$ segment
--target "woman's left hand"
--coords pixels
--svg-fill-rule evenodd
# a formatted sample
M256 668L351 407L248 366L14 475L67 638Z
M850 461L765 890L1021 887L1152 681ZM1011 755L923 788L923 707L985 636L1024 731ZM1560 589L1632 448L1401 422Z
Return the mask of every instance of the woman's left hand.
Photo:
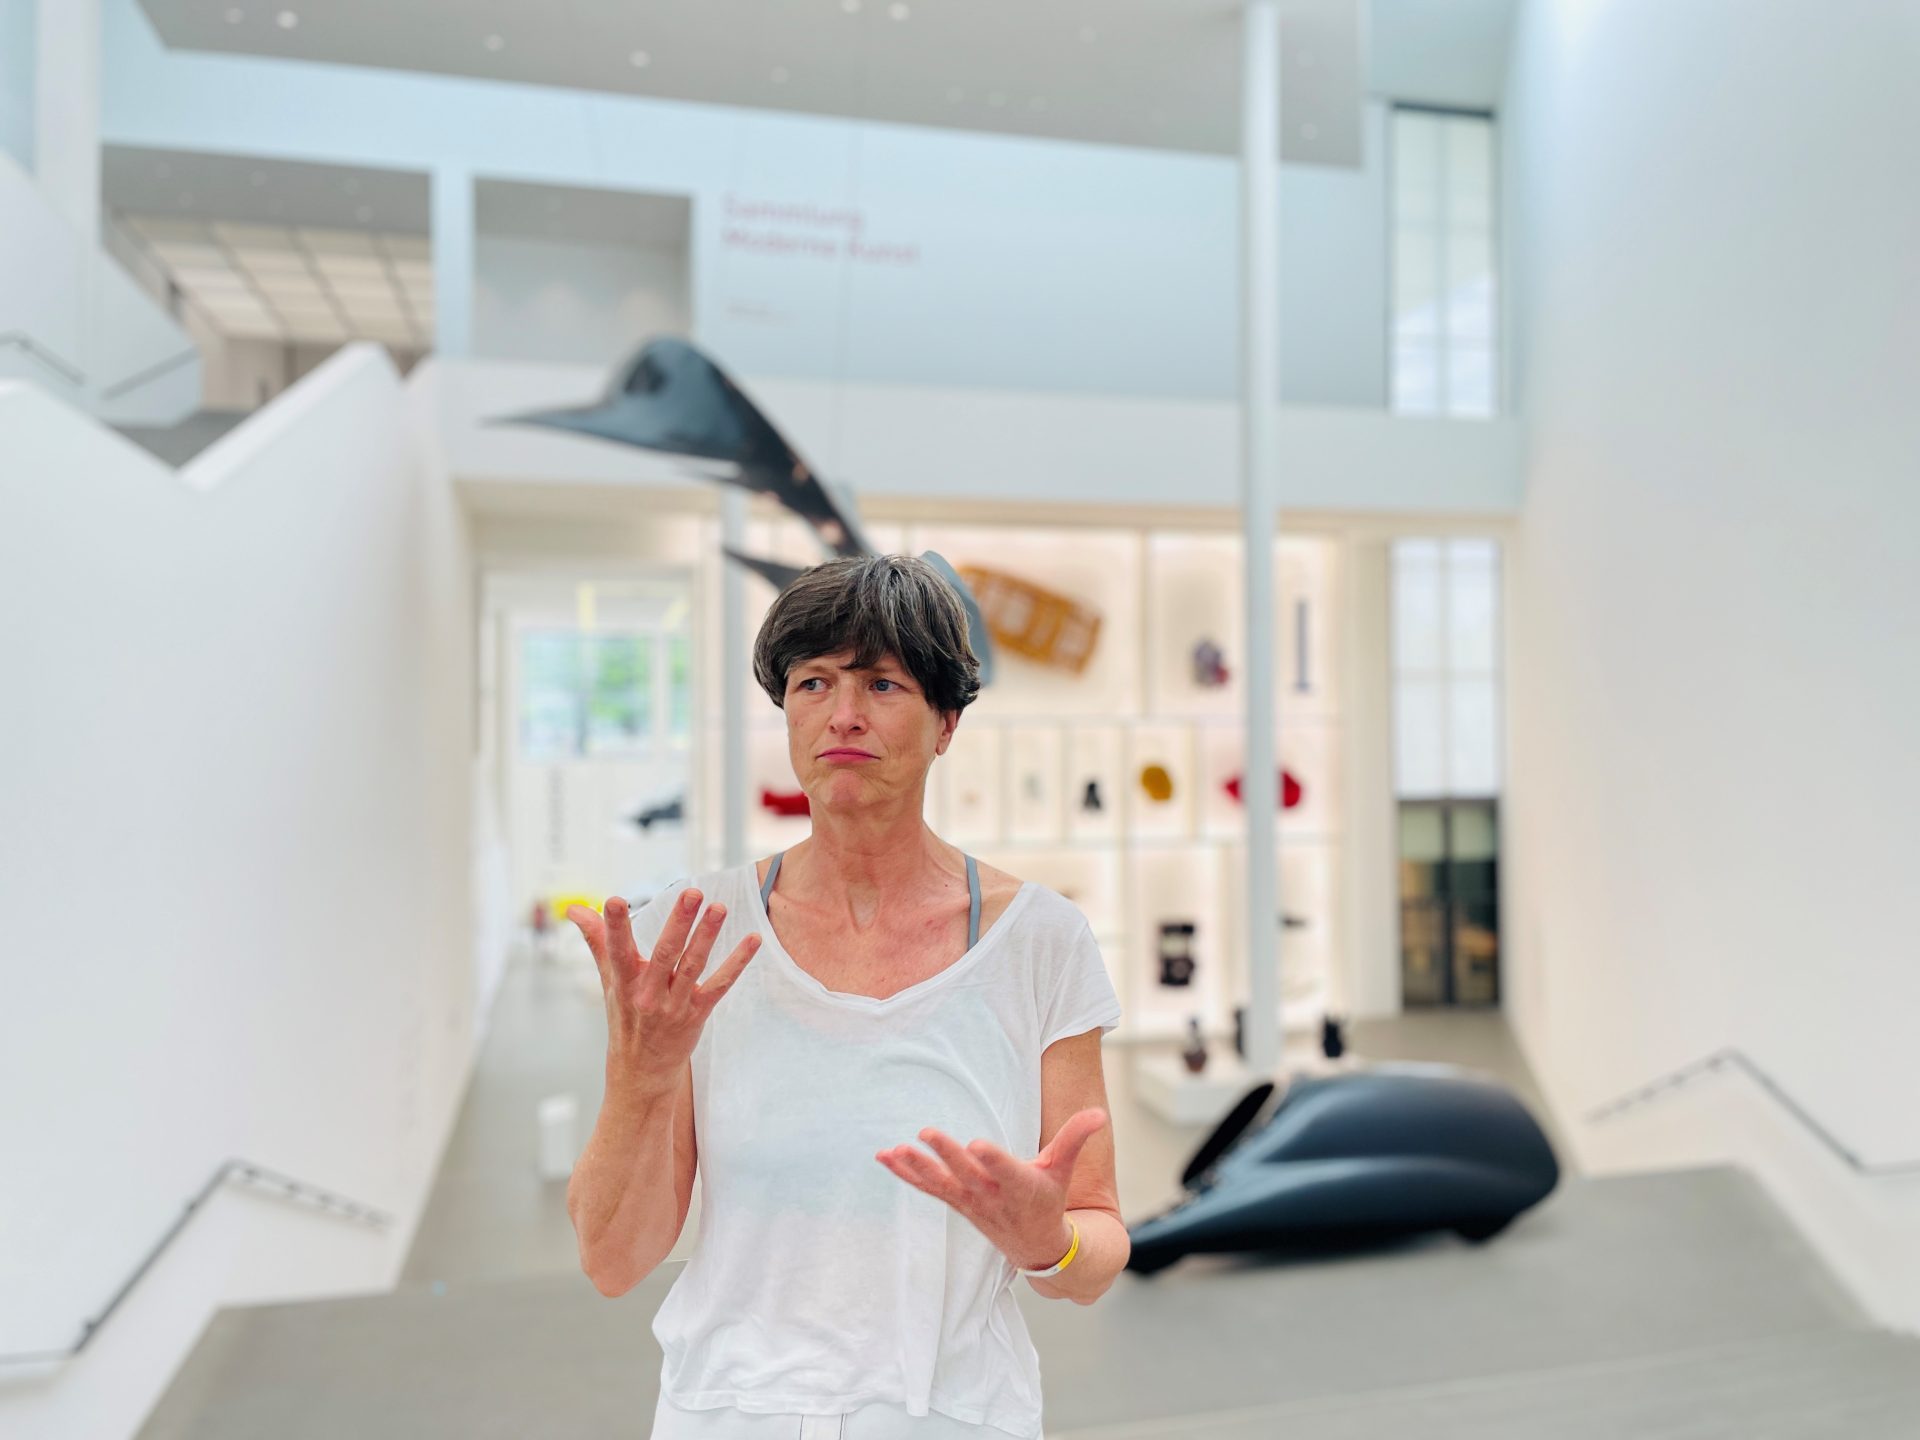
M1075 1165L1086 1142L1109 1122L1106 1111L1096 1108L1078 1111L1065 1122L1049 1144L1032 1161L1022 1161L988 1140L976 1139L964 1147L936 1129L923 1129L918 1135L935 1153L931 1155L908 1144L877 1153L876 1158L897 1176L956 1209L1020 1269L1042 1269L1061 1259L1072 1238L1065 1216L1067 1192Z

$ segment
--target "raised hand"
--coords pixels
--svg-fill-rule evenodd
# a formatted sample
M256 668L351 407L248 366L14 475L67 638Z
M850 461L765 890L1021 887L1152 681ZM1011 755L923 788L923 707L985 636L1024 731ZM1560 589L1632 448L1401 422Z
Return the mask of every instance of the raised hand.
M1019 1269L1041 1269L1058 1262L1066 1252L1072 1233L1065 1216L1067 1194L1074 1167L1087 1141L1109 1123L1106 1111L1095 1108L1075 1112L1034 1160L1022 1161L988 1140L976 1139L964 1147L934 1128L923 1129L918 1135L935 1153L931 1154L907 1144L879 1152L875 1158L900 1178L948 1204L966 1218Z
M750 934L738 944L715 975L703 984L700 979L726 914L724 905L713 904L700 914L701 892L689 888L677 898L649 958L641 955L633 935L627 901L617 896L607 900L605 917L585 905L572 905L566 913L586 939L600 973L608 1017L607 1084L641 1092L673 1093L709 1014L738 978L760 945L759 934Z

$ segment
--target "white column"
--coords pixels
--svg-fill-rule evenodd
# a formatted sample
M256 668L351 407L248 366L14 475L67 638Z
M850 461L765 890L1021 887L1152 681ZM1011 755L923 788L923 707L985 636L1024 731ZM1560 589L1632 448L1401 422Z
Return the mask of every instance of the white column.
M36 16L34 111L34 172L43 195L70 222L85 245L98 246L100 234L100 95L101 41L99 0L38 0Z
M1280 104L1279 23L1277 0L1244 0L1241 185L1242 292L1241 300L1242 478L1246 621L1246 759L1242 787L1247 833L1246 917L1248 990L1244 1037L1247 1066L1257 1075L1275 1074L1280 1063L1279 986L1280 895L1277 881L1276 826L1279 812L1275 698L1274 553L1277 512L1277 415L1279 372L1279 318L1278 151Z
M720 663L722 668L723 865L731 867L746 862L747 767L745 711L747 678L751 662L744 630L744 569L736 561L723 556ZM730 485L722 487L722 540L727 549L745 550L748 495L744 490Z
M431 179L431 245L434 287L435 354L442 358L465 358L471 354L475 275L475 222L473 175L461 168L436 168Z

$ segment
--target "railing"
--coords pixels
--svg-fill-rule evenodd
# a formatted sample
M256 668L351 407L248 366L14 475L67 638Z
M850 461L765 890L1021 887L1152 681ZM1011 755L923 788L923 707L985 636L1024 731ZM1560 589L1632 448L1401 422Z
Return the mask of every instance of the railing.
M199 358L200 353L197 347L190 348L154 364L102 390L100 396L101 400L112 400L146 383Z
M42 345L30 335L23 332L15 331L0 333L0 346L11 345L23 350L32 358L59 374L75 387L83 386L86 378L83 372Z
M316 1205L323 1211L379 1229L389 1224L392 1216L311 1185L296 1181L244 1160L229 1159L216 1168L205 1184L185 1205L182 1214L178 1217L97 1315L83 1321L79 1338L65 1349L0 1355L0 1367L62 1362L79 1354L217 1188L232 1175L284 1191L289 1198Z
M77 388L86 385L86 375L81 369L55 354L24 331L0 332L0 346L10 345L20 349ZM114 399L199 357L198 347L190 347L151 365L103 389L100 395L101 400Z
M1701 1076L1734 1068L1748 1075L1828 1150L1854 1172L1872 1179L1904 1174L1920 1174L1920 1159L1892 1162L1868 1162L1836 1136L1743 1051L1730 1046L1645 1084L1588 1113L1588 1122L1601 1123L1686 1086Z

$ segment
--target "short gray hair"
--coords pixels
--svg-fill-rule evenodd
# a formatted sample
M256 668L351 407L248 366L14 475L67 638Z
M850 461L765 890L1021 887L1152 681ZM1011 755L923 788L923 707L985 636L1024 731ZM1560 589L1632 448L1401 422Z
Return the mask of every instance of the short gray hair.
M979 662L969 641L967 612L955 587L939 570L921 558L895 554L836 558L806 570L779 595L764 618L754 644L754 678L781 709L791 667L816 657L854 650L850 668L871 668L884 656L893 656L915 680L932 707L941 713L964 710L979 694Z

